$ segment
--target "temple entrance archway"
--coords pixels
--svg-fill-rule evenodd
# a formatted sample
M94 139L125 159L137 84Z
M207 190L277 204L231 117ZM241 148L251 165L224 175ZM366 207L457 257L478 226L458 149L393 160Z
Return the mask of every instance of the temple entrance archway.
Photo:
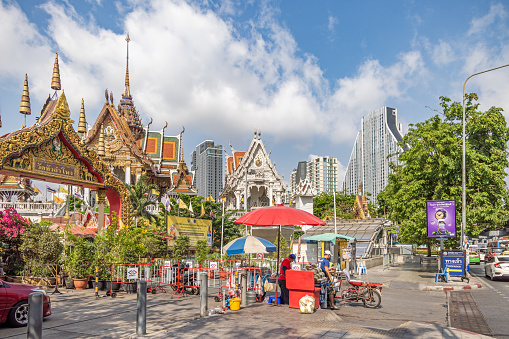
M123 182L116 177L99 157L96 152L86 146L73 128L67 101L63 91L58 100L47 99L38 122L32 126L18 130L0 137L0 174L18 176L60 184L78 186L98 191L99 213L99 232L104 226L104 204L107 197L110 205L110 213L115 212L124 226L129 227L131 223L131 204L129 194Z

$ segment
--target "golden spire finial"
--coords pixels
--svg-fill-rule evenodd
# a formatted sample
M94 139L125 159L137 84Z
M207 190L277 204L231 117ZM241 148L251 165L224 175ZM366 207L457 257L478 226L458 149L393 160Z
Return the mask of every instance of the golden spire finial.
M85 116L84 99L82 98L80 113L78 127L77 132L83 134L87 133L86 132L86 123Z
M25 74L25 78L22 95L20 107L19 112L24 115L24 118L25 122L23 126L24 128L26 125L26 115L30 115L31 114L30 101L29 92L28 79L27 74Z
M131 96L130 92L129 77L129 63L128 65L129 59L129 50L128 45L130 41L130 38L128 33L125 39L127 43L127 53L126 64L126 68L125 85L124 96L129 97Z
M103 128L103 124L101 124L100 132L99 136L97 154L100 156L104 156L105 154L105 149Z
M55 59L53 73L52 77L51 88L55 90L61 90L61 86L59 70L58 57L58 53L55 54Z

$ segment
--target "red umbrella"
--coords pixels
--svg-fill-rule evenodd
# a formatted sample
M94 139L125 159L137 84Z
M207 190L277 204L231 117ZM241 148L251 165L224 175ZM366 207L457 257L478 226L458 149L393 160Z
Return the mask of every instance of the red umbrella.
M279 242L280 238L281 226L296 225L308 225L313 226L322 225L326 225L326 222L305 211L285 206L282 204L266 207L253 210L238 219L233 223L238 224L242 224L252 226L279 226L278 235L277 265L276 274L279 275L279 252L280 246ZM277 287L276 292L275 302L277 306Z

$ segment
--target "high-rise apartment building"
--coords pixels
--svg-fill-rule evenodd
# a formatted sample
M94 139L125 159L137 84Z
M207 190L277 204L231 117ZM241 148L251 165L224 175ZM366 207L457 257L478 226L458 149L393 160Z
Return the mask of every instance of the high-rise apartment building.
M312 187L315 188L318 194L325 192L331 193L338 190L337 175L337 158L327 157L318 157L306 163L306 176L309 180Z
M223 189L223 147L220 145L214 145L214 141L210 140L206 140L198 145L191 155L191 171L195 171L195 187L198 191L198 195L207 198L211 196L216 202L221 200L220 195Z
M363 117L361 121L361 130L357 135L355 143L349 161L343 184L343 189L350 193L357 193L359 184L362 184L363 193L371 193L368 197L372 202L376 202L376 196L388 185L388 177L391 172L389 165L390 162L398 163L398 157L395 153L402 150L397 144L403 137L402 125L397 123L397 109L384 106Z

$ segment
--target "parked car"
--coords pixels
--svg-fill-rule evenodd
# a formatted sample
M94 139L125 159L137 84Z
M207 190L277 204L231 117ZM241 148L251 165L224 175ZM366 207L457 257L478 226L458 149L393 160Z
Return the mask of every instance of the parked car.
M509 277L509 256L496 255L498 256L493 256L489 258L485 264L485 276L490 278L491 280L495 280L499 278Z
M476 252L470 252L469 255L469 263L472 264L480 264L480 257L478 253Z
M26 326L28 322L28 295L34 292L39 292L43 293L43 317L51 315L51 302L49 297L44 290L40 290L36 286L0 281L0 323L8 322L11 326L16 327Z

